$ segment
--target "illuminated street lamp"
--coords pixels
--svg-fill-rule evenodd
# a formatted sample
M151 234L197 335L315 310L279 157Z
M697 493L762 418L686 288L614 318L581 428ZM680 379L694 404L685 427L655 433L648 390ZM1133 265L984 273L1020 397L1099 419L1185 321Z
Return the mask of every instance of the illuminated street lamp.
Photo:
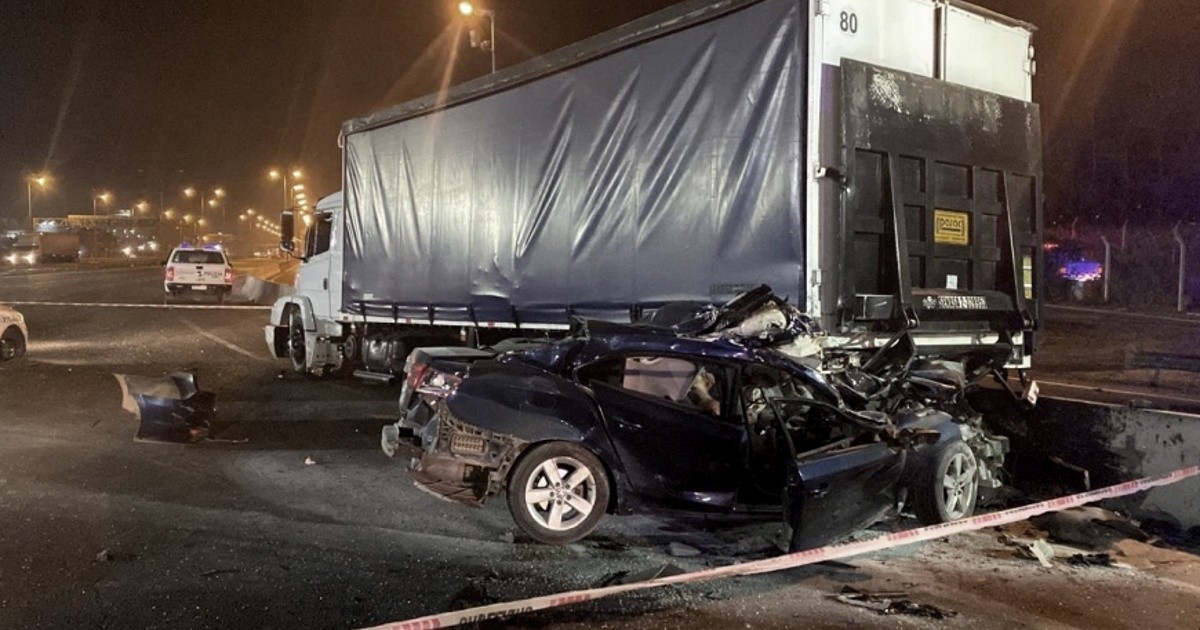
M463 1L458 4L458 9L463 16L469 17L476 13L489 19L490 33L490 39L480 42L474 28L470 32L470 46L473 48L478 48L485 51L489 51L491 56L491 72L495 73L496 69L495 52L495 16L494 11L487 9L477 9L471 2Z
M32 188L35 183L44 191L49 182L49 176L45 174L41 174L28 177L27 182L28 218L30 229L34 229L32 214Z
M93 195L92 202L93 200L93 215L97 215L97 201L107 206L112 196L110 192L101 192Z
M135 205L135 207L139 213L144 214L149 210L149 204L144 200L139 200Z
M290 195L293 188L289 188L288 183L288 179L289 173L273 167L268 173L268 177L272 180L282 180L283 190L283 195L284 209L290 206ZM300 179L303 175L301 169L293 169L290 173L293 181Z

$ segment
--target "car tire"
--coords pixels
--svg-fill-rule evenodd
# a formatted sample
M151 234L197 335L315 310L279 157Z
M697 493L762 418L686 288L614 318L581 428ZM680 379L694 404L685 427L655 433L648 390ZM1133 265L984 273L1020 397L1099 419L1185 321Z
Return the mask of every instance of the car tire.
M308 369L306 363L307 347L306 349L305 333L302 314L298 309L293 308L290 312L288 318L288 355L293 371L302 374L308 374Z
M938 449L918 476L912 490L912 505L914 513L923 524L930 525L957 520L971 516L974 512L979 492L978 461L969 447L962 441L957 440L933 447Z
M593 531L607 510L610 490L606 469L597 457L577 444L565 442L551 442L532 447L519 461L510 475L507 490L507 500L512 517L520 529L539 542L557 545L569 544L585 537Z
M217 301L218 305L224 305L226 300L226 292L220 290L217 294Z
M26 341L22 333L17 328L13 327L4 331L0 338L0 362L4 362L13 360L23 357L26 351Z

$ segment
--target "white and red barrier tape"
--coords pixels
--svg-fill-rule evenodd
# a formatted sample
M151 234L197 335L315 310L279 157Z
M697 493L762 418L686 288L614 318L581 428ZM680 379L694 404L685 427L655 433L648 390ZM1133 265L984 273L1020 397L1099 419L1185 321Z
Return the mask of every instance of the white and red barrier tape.
M581 590L471 608L375 626L368 630L429 630L558 607L597 599L617 594L669 585L703 581L726 577L751 575L787 569L944 537L953 534L1021 521L1037 515L1079 506L1105 499L1117 498L1200 475L1200 466L1192 466L1164 475L1144 478L1097 490L1063 497L1016 508L889 534L871 540L834 545L741 564L731 565L635 583Z
M61 302L39 301L7 301L3 303L12 306L59 306L82 307L113 308L171 309L194 310L270 310L271 306L253 305L222 305L200 304L173 304L151 303L115 303L93 302Z

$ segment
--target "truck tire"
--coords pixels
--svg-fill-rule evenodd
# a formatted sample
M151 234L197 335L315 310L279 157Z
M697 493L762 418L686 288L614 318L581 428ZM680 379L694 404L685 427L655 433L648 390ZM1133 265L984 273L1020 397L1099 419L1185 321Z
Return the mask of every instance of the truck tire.
M580 540L592 532L607 510L610 492L606 470L597 457L579 445L567 442L551 442L532 447L520 460L510 476L507 491L507 500L512 517L520 529L536 540L547 544L564 545Z
M938 449L918 475L911 490L913 511L923 524L930 525L962 519L972 515L977 501L979 488L978 463L974 454L964 442L957 440L933 448Z
M356 333L350 333L344 339L341 344L342 354L342 361L338 369L332 375L339 377L347 377L353 374L356 369L361 365L361 358L363 350L363 338Z
M303 319L301 312L298 308L293 308L289 311L288 320L288 342L287 351L293 371L302 374L308 374L309 371L306 364L307 352Z

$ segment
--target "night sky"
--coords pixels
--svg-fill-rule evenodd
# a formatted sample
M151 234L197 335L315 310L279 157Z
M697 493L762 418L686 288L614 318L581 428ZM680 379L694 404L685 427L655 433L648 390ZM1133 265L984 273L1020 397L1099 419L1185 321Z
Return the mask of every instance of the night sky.
M25 216L25 175L45 168L55 176L51 191L35 194L35 216L90 212L92 191L112 190L119 208L144 198L157 209L160 191L167 207L188 208L179 191L186 185L226 187L231 211L254 207L277 212L282 192L264 176L269 166L302 167L310 177L310 199L339 187L340 152L335 143L342 120L435 91L447 72L455 84L488 72L488 55L466 47L463 21L451 0L311 0L295 2L136 0L4 0L0 12L0 219ZM1039 25L1035 99L1042 104L1047 163L1047 215L1051 219L1078 214L1112 222L1126 216L1165 220L1193 213L1200 196L1200 125L1197 106L1200 21L1188 0L981 0L979 4ZM508 66L673 4L671 0L493 0L498 29L498 66Z

